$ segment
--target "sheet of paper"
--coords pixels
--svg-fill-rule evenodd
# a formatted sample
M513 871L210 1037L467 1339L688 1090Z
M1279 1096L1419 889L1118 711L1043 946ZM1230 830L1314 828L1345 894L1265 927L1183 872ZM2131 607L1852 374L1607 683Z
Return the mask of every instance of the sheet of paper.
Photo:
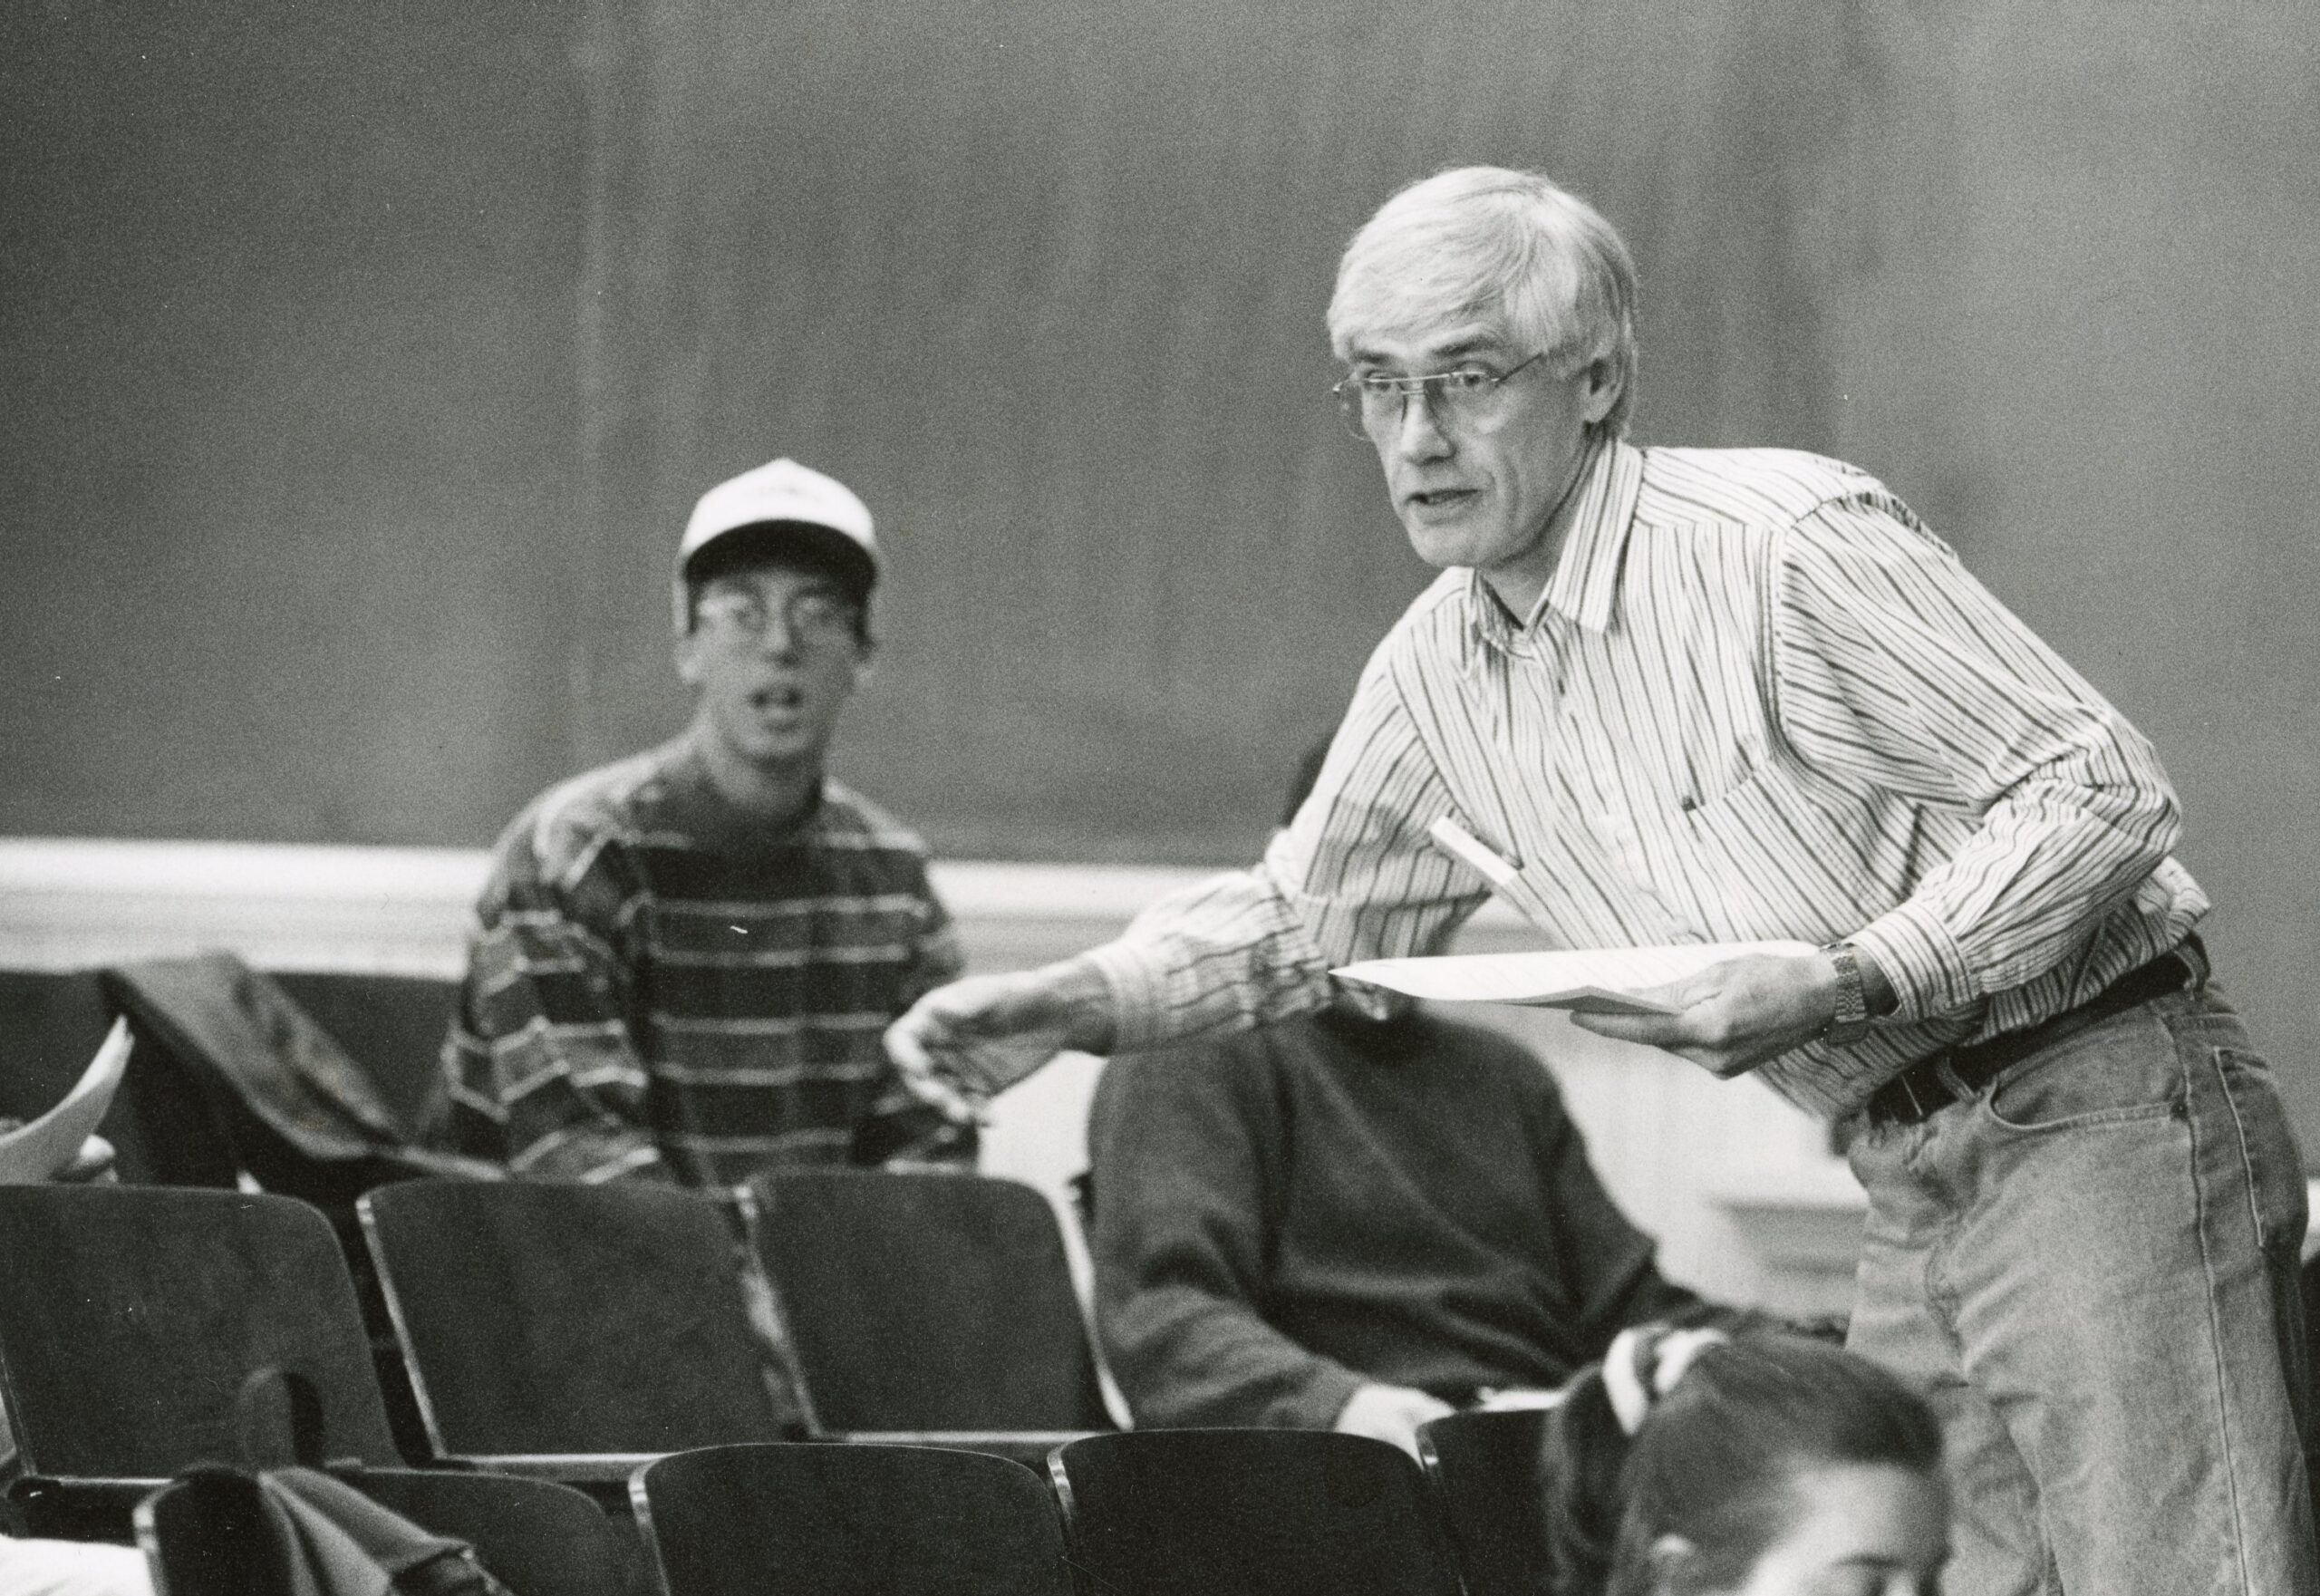
M58 1104L31 1123L0 1135L0 1184L27 1184L46 1181L71 1164L105 1115L122 1079L131 1044L127 1020L117 1020L81 1079Z
M1672 1010L1635 994L1689 976L1717 962L1749 954L1798 955L1814 952L1813 944L1800 942L1762 942L1373 960L1339 967L1331 973L1429 1001L1491 1002L1608 1013L1668 1013Z

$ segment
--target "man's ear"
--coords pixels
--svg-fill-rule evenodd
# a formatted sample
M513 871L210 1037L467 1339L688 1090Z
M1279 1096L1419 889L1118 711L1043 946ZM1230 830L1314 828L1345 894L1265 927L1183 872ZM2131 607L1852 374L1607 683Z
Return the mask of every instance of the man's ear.
M673 644L672 656L678 676L688 687L699 687L703 672L703 648L701 629L696 624L691 629L677 637Z
M1623 383L1611 360L1607 357L1600 357L1587 363L1581 373L1586 383L1584 411L1585 421L1590 425L1600 423L1615 406L1619 399Z
M875 643L870 639L865 638L858 643L853 674L853 690L858 692L868 686L875 677L877 649Z

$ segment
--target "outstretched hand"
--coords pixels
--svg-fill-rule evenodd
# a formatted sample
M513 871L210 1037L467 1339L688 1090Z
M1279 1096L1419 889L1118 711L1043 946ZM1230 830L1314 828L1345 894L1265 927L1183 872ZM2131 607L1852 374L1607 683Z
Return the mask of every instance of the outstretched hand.
M988 1098L1033 1073L1066 1049L1107 1052L1114 1030L1109 988L1093 968L1068 962L1034 972L965 978L926 993L884 1033L884 1048L909 1089L958 1124L973 1123Z
M1817 953L1799 956L1752 955L1720 962L1681 981L1636 995L1676 1010L1668 1015L1573 1014L1574 1024L1597 1034L1661 1048L1693 1061L1720 1079L1730 1079L1812 1040L1827 1027L1834 1016L1839 978L1830 957Z

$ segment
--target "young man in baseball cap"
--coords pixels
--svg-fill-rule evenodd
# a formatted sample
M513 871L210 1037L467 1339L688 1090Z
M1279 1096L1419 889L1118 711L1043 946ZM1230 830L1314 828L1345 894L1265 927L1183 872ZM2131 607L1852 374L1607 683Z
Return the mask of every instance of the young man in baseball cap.
M723 1185L778 1165L972 1159L974 1142L904 1089L879 1047L884 1026L962 964L947 915L927 884L923 843L825 771L827 749L874 652L868 616L879 557L871 512L836 479L782 458L716 486L700 498L679 545L672 584L678 673L695 693L692 721L673 741L557 785L526 808L502 837L471 939L469 969L446 1049L436 1119L440 1139L458 1151L502 1162L519 1179L646 1178Z

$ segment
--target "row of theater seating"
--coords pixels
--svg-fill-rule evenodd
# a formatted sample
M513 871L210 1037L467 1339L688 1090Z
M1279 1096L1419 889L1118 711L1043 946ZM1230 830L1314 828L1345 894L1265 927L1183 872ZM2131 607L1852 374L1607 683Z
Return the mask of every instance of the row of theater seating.
M546 1482L492 1475L372 1470L345 1472L345 1481L430 1532L469 1543L481 1564L523 1596L1479 1596L1491 1590L1452 1555L1433 1491L1404 1454L1382 1442L1321 1432L1185 1430L1097 1436L1057 1447L1041 1474L1010 1459L931 1446L757 1444L682 1451L637 1468L630 1487L647 1564L630 1559L616 1531L583 1494ZM287 1596L252 1476L208 1472L156 1490L139 1504L136 1523L161 1596Z
M640 1456L704 1446L840 1434L938 1433L1003 1453L1038 1456L1060 1438L1109 1426L1055 1215L1031 1188L991 1177L826 1170L774 1174L731 1195L660 1186L415 1180L376 1187L359 1202L362 1239L422 1414L427 1461L521 1458L552 1478L623 1480ZM292 1198L171 1186L0 1188L0 1257L24 1262L0 1297L0 1352L20 1454L36 1473L88 1477L162 1478L230 1441L235 1392L250 1372L276 1368L311 1385L324 1414L324 1455L382 1465L400 1461L348 1258L322 1213ZM752 1326L769 1313L782 1320L778 1340ZM792 1368L768 1367L771 1347L786 1347Z
M1054 1565L1066 1529L1083 1590L1453 1591L1461 1567L1470 1596L1522 1589L1537 1551L1534 1418L1471 1414L1430 1427L1428 1460L1451 1488L1433 1505L1413 1465L1394 1449L1350 1437L1258 1431L1087 1435L1103 1417L1052 1215L1029 1188L974 1176L804 1172L763 1179L738 1204L670 1189L411 1182L377 1188L362 1201L364 1233L427 1414L428 1464L491 1471L465 1475L409 1472L390 1435L348 1265L323 1214L287 1197L155 1187L0 1188L0 1369L25 1473L10 1494L39 1532L103 1535L141 1499L149 1542L199 1548L179 1595L240 1555L252 1508L215 1478L150 1496L160 1481L206 1459L329 1464L411 1516L518 1562L528 1531L572 1512L556 1492L577 1485L615 1507L633 1491L672 1590L1047 1590L1020 1571ZM777 1287L817 1436L856 1446L779 1445L785 1421L749 1324L753 1291ZM1053 1468L1063 1519L1023 1464ZM821 1569L803 1584L734 1571ZM894 1446L904 1428L943 1446ZM494 1506L478 1493L532 1493ZM585 1533L549 1537L585 1552Z

